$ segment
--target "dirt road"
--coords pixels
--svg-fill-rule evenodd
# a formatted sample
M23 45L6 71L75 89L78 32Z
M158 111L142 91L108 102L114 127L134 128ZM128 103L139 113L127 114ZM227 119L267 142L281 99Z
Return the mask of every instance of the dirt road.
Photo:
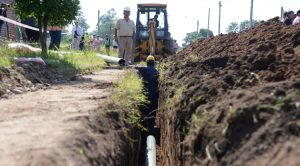
M86 159L83 157L86 152L84 148L80 148L74 139L84 132L88 132L86 126L85 122L90 113L97 109L101 104L111 93L113 83L117 82L123 70L114 70L106 70L82 77L76 77L74 80L63 85L56 85L45 90L41 90L24 94L11 96L7 99L0 100L0 108L1 112L0 121L0 165L10 166L19 165L80 165L85 164ZM82 156L82 159L73 159L75 155ZM95 161L91 161L94 166ZM86 145L89 146L89 141Z

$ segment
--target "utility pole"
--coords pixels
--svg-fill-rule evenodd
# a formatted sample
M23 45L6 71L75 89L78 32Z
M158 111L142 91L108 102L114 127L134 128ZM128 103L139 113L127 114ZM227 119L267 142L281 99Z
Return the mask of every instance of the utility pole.
M220 35L220 28L221 14L221 9L222 5L220 0L219 2L219 17L218 30L218 35Z
M197 20L197 35L199 32L199 20Z
M250 13L250 28L254 27L253 26L253 0L251 0L251 4Z
M98 10L98 17L97 28L97 32L99 36L100 34L100 10Z
M209 33L210 19L210 9L209 7L208 14L208 22L207 31L208 29L207 35L207 39L209 37Z

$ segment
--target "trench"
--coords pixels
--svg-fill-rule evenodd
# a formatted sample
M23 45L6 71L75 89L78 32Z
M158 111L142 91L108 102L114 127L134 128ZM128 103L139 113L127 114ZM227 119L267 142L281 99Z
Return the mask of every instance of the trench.
M149 131L142 131L136 127L125 126L122 122L123 120L119 112L109 112L104 115L92 115L87 117L86 116L84 120L87 127L93 133L86 133L81 136L75 144L79 148L83 148L85 152L84 154L88 161L89 165L109 165L152 166L153 164L158 165L159 161L157 160L157 156L152 156L151 160L147 160L147 136L152 135L155 139L155 143L154 148L159 147L160 143L160 130L155 123L157 109L158 107L158 94L147 98L149 98L150 104L145 107L141 107L140 110L145 118L145 119L142 123L143 126L149 129ZM110 145L104 144L101 142L104 140L110 140ZM159 155L156 149L152 149L157 155ZM104 146L105 153L103 153L103 148L98 147ZM150 161L150 163L146 161Z
M158 88L159 83L158 82L158 73L156 73L150 70L142 70L145 68L140 68L142 69L137 69L140 75L143 79L144 87L147 92L146 96L150 103L145 106L140 107L140 111L144 118L144 120L142 123L143 126L149 130L147 131L141 131L140 134L140 140L138 148L138 152L139 156L138 165L152 166L157 165L157 152L156 147L159 147L160 143L160 129L156 122L157 122L158 102L159 91Z

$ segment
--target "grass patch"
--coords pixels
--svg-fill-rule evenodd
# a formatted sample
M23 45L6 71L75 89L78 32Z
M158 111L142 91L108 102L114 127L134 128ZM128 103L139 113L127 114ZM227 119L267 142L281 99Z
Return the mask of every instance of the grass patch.
M19 53L14 49L9 49L6 42L0 46L0 66L5 67L9 67L14 64L16 63L14 59L14 58L21 57L41 57L46 63L55 68L59 70L71 69L80 72L84 72L97 70L101 68L106 64L103 59L99 58L96 56L96 52L87 50L80 52L76 52L70 51L67 53L63 54L56 51L49 51L49 55L43 55L39 53Z
M172 109L175 105L175 104L179 102L183 94L183 93L186 89L186 87L184 86L180 86L182 87L173 87L174 89L174 94L170 96L169 97L166 102L166 105L168 109Z
M168 72L170 68L173 64L170 60L167 60L158 64L158 70L160 74L159 76L159 80L162 81L163 81L168 79L166 77Z
M0 66L5 67L9 67L16 62L13 61L13 57L16 55L16 51L14 50L9 49L7 46L3 45L1 45L0 48Z
M132 70L127 70L123 75L116 88L112 96L112 101L114 105L118 105L116 106L122 109L120 110L126 110L126 112L124 118L125 122L130 125L135 126L142 130L146 129L141 125L142 119L143 121L142 116L139 110L141 106L142 106L149 103L149 102L146 97L146 93L143 88L142 78L140 78L136 72Z
M72 68L80 72L84 72L93 71L100 69L106 64L102 58L97 57L95 52L91 51L84 51L82 52L70 52L69 54L65 54L63 55L57 52L52 52L46 57L44 57L46 62L59 70L63 70L67 68Z
M186 56L183 61L186 62L199 62L202 58L201 57L194 54L193 54Z

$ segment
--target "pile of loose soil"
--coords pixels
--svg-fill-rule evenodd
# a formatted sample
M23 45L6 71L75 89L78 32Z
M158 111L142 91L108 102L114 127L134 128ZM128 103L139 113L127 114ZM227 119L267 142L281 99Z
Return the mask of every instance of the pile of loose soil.
M47 88L50 84L61 83L65 82L71 78L72 78L70 74L66 75L58 72L53 68L49 66L45 65L40 65L28 63L29 64L21 64L12 66L12 68L8 68L0 67L0 98L6 98L10 95L15 94L20 94L31 91L35 91L39 89L43 89Z
M300 161L299 155L300 137L300 34L300 24L295 26L285 26L277 17L260 24L254 28L242 32L219 36L195 42L167 61L162 65L160 86L159 109L163 165L277 165L297 165Z

